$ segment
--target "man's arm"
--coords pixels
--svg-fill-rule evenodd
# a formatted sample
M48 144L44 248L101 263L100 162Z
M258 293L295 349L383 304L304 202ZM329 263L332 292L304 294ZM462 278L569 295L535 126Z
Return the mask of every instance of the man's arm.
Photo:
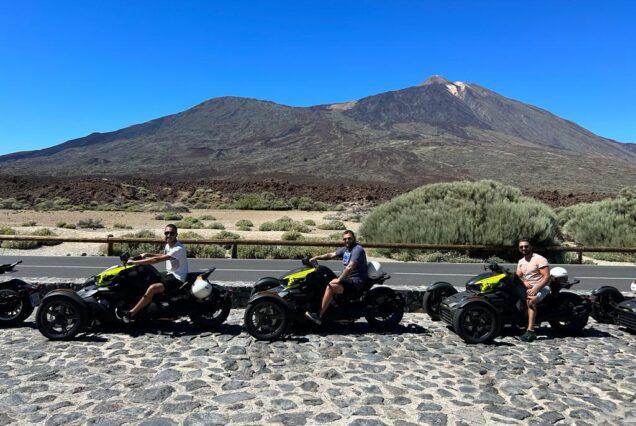
M336 252L332 252L330 253L326 253L322 255L315 256L311 258L310 257L310 262L313 262L317 260L329 260L334 259L337 257Z
M170 260L173 258L169 255L165 254L157 254L156 256L144 258L145 259L135 260L131 260L129 259L127 263L129 264L140 265L150 265Z
M339 282L348 276L357 266L357 262L351 260L343 270L338 278Z

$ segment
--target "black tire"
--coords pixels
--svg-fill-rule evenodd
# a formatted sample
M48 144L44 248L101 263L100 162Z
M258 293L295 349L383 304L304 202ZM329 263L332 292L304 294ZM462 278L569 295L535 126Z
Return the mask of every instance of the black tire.
M69 296L59 295L49 298L45 298L42 302L36 313L36 323L39 330L42 334L50 340L67 340L73 338L83 331L86 325L86 314L83 306L77 301Z
M371 291L367 297L365 311L365 318L371 328L384 331L393 329L399 324L403 317L404 313L404 306L402 302L392 290L387 288L382 288L381 291Z
M289 313L283 302L273 298L263 298L251 303L246 307L244 317L244 326L248 333L258 340L262 340L271 341L279 339L287 330L290 324Z
M495 311L487 305L483 303L470 303L454 312L452 322L453 327L455 331L465 342L470 344L485 343L490 343L498 336L501 328L501 323L499 318Z
M611 324L615 322L615 309L618 304L625 300L625 298L618 290L614 291L608 290L592 296L591 311L592 317L599 323Z
M231 310L231 298L227 297L218 305L214 311L191 313L189 316L192 322L199 327L211 329L218 327L226 320Z
M30 316L34 309L27 295L21 295L20 293L14 286L6 284L0 284L0 326L8 326L20 324Z
M584 300L579 295L572 293L564 292L559 294L558 310L569 310L572 312L572 316L566 320L560 321L549 321L550 326L557 332L564 335L578 335L587 324L589 317L589 312L584 306Z
M445 282L439 282L432 285L439 284L443 286L434 290L426 291L422 301L424 312L428 314L433 321L438 321L441 319L440 312L440 304L444 298L457 293L457 291L452 284Z

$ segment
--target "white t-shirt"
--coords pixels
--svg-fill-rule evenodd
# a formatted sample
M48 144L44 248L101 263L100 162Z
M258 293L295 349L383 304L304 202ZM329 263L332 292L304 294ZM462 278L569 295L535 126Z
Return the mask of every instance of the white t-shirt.
M173 275L182 282L187 281L188 267L187 255L185 247L179 242L177 241L174 246L170 247L167 243L163 252L172 258L166 262L167 266L166 267L167 272Z
M540 269L544 268L549 266L546 258L533 252L531 259L528 262L525 257L519 260L517 268L517 272L525 282L526 281L535 287L540 283L543 278L541 274ZM546 285L548 289L550 288Z

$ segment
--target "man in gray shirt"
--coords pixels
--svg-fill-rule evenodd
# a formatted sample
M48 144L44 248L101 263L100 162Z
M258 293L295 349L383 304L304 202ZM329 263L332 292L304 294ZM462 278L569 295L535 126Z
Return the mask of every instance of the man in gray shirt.
M344 246L339 248L334 252L313 257L309 260L313 262L317 260L328 260L342 257L344 268L339 277L330 281L325 290L322 301L320 313L318 314L307 311L305 315L308 319L319 325L333 298L337 294L342 294L346 292L359 292L363 287L367 279L367 263L366 254L364 248L357 243L354 232L346 229L343 233L343 238Z

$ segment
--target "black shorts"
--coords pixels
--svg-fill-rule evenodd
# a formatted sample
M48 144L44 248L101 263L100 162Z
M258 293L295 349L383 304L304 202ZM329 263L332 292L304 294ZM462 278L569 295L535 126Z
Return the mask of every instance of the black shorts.
M159 275L161 275L161 281L165 288L165 291L171 293L179 289L183 284L181 281L172 274L167 272L163 272Z
M358 278L345 278L340 281L344 289L344 295L351 296L355 295L360 293L364 285L364 281Z

